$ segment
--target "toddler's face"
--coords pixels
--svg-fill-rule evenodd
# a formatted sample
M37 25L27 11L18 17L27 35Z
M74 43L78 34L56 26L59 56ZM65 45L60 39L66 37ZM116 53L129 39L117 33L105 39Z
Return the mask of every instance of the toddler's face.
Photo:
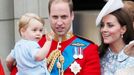
M42 31L43 33L43 24L38 21L39 20L33 19L29 22L28 26L24 32L22 32L22 36L23 38L28 40L37 41L38 42L41 38L43 34Z

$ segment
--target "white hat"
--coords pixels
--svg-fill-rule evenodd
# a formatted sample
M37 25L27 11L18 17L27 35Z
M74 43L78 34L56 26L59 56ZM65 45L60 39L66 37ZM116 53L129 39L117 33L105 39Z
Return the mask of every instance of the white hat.
M103 17L112 12L123 7L124 5L122 1L123 0L108 0L108 1L102 9L99 14L96 20L96 26L100 26L99 25Z

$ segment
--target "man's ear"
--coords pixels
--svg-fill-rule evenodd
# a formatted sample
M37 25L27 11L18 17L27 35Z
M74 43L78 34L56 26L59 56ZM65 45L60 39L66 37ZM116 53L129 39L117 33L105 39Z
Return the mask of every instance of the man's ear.
M74 20L74 12L72 10L71 17L72 15L72 20Z

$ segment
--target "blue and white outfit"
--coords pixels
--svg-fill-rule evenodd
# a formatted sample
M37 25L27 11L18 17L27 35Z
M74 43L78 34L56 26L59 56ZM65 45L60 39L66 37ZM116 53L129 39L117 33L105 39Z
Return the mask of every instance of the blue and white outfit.
M124 68L134 67L134 57L127 56L124 52L124 50L123 50L118 54L113 53L109 48L107 51L107 52L101 60L101 71L102 73L100 74L105 75L114 75L117 70L126 69Z
M18 71L16 75L49 75L49 73L47 69L45 61L37 61L35 60L35 56L37 52L40 48L40 47L37 42L33 41L32 41L21 39L21 40L17 42L14 48L11 52L10 55L16 60L17 64Z

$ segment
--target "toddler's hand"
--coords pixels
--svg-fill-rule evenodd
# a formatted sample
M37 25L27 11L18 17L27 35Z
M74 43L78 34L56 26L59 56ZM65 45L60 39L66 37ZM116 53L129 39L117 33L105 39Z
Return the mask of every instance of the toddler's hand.
M46 41L52 41L54 33L52 32L48 32L50 33L46 33Z

